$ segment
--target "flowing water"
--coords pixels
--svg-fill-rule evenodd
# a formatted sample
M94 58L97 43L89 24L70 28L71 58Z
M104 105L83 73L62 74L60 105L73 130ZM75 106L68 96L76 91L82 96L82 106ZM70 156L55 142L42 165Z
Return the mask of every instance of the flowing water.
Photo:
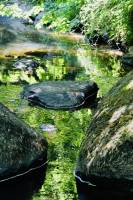
M42 135L47 138L49 144L48 157L48 165L45 179L43 185L42 183L37 187L38 193L33 187L33 192L30 182L27 187L24 183L20 182L16 183L20 186L21 193L17 193L18 199L29 200L72 200L77 199L77 194L75 180L73 173L76 164L76 160L82 139L84 137L85 133L93 114L93 112L88 108L75 111L76 112L64 111L56 111L30 106L26 100L20 98L20 94L26 84L36 83L45 80L93 80L98 84L99 88L98 96L103 97L121 76L119 60L117 59L116 52L104 50L91 49L79 36L73 35L62 35L50 33L42 36L41 37L35 34L30 37L28 43L16 41L15 43L6 45L6 48L1 46L0 51L0 102L7 106L9 108L19 117L27 123ZM26 70L18 70L14 68L14 64L17 59L17 57L22 58L34 59L39 63L39 67L31 73ZM16 190L14 190L14 200L16 194ZM32 180L31 179L33 185L33 178Z

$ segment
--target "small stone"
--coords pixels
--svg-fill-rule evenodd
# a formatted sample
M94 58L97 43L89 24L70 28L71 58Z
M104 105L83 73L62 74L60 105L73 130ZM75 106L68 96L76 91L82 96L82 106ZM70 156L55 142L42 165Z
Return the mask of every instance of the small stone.
M50 124L43 124L39 127L45 132L50 132L48 133L52 132L55 132L57 129L54 125Z

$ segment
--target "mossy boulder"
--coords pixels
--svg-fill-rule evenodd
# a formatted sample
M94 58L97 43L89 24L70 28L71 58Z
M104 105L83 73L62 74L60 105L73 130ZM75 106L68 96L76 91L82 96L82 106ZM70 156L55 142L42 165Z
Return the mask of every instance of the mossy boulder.
M87 181L89 181L98 187L107 187L118 190L122 191L133 192L133 71L131 71L116 84L101 101L95 114L91 122L86 135L82 143L79 155L76 172L78 176Z
M41 136L40 136L31 128L22 121L15 116L17 115L14 114L7 108L1 104L0 105L0 183L3 179L8 178L14 176L41 165L47 160L47 143L45 139Z

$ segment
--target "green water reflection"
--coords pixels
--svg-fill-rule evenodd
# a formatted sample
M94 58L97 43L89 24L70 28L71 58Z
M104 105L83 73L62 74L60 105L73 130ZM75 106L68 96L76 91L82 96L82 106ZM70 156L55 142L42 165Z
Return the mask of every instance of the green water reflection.
M47 137L49 145L49 150L48 154L49 160L45 183L44 184L38 193L33 198L33 200L40 200L44 199L49 200L76 200L77 196L75 182L73 175L76 159L81 142L91 119L92 113L88 108L73 112L68 112L48 110L37 107L33 107L29 106L27 101L21 99L20 94L25 84L37 82L44 80L94 80L98 85L100 89L99 92L99 96L103 96L112 86L119 79L120 71L119 61L114 57L110 57L106 58L95 54L90 49L86 50L82 45L80 46L76 44L76 48L75 54L70 54L65 52L65 49L63 54L49 53L39 56L30 56L30 58L37 60L39 63L39 67L35 70L36 76L30 74L26 71L13 69L13 64L17 58L0 59L0 101L7 106L22 119L41 134ZM41 130L40 126L47 123L54 125L57 129L57 131L52 133L44 132ZM62 45L63 47L63 40Z

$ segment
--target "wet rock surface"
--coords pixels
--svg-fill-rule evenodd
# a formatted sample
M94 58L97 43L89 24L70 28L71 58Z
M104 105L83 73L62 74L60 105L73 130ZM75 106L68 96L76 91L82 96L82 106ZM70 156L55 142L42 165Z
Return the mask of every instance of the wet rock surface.
M31 71L35 69L39 66L39 64L36 60L25 58L21 58L23 59L18 59L13 65L15 69L22 70Z
M22 96L29 100L28 101L45 108L61 110L67 110L76 109L86 105L86 106L91 105L93 104L95 100L97 95L98 87L95 82L81 81L44 81L44 82L27 86L24 89Z
M0 182L4 179L17 175L35 167L39 166L45 162L46 162L47 156L47 143L45 139L37 134L36 132L23 122L16 117L16 115L11 112L11 111L1 104L0 105Z
M87 134L82 143L78 160L76 172L81 179L88 181L96 185L96 189L100 188L100 189L104 188L116 191L121 194L125 192L125 193L133 195L133 146L133 83L133 71L129 73L116 84L102 100L98 107L97 111L88 129Z

